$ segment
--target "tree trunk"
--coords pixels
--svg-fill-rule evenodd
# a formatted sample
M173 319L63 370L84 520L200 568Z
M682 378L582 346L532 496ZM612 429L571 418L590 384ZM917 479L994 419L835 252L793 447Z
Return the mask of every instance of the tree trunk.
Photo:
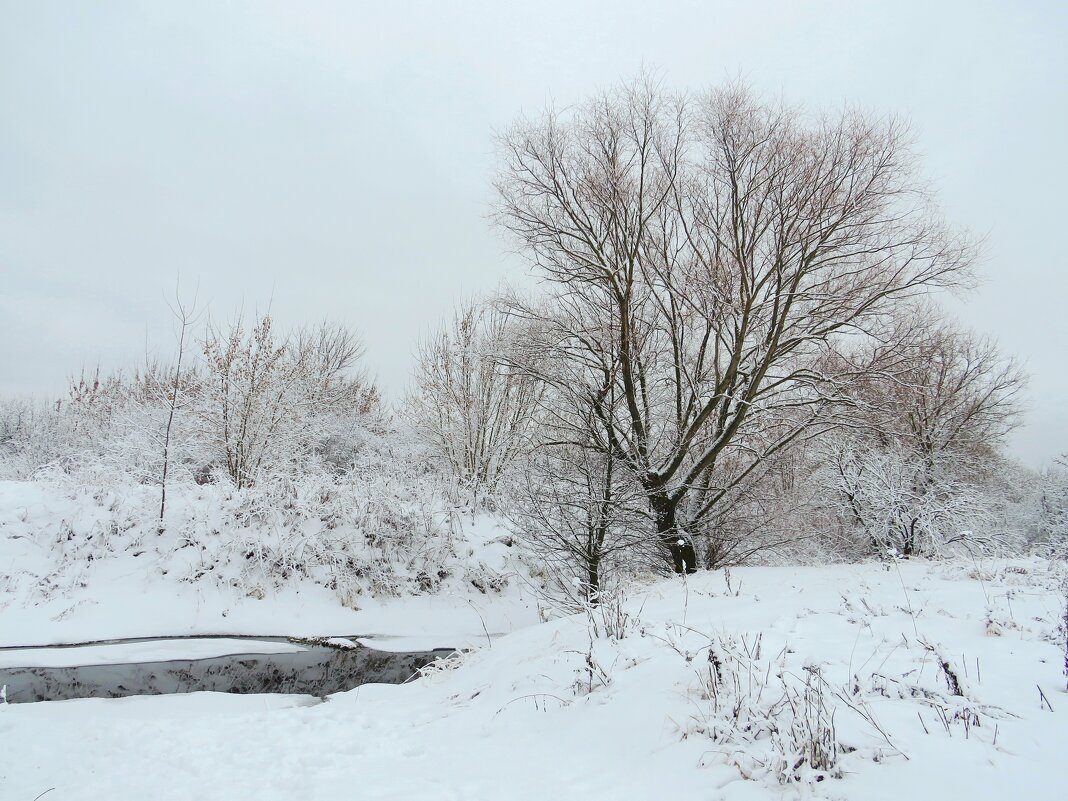
M592 606L597 606L599 603L599 575L600 557L597 555L590 555L587 564L587 602Z
M913 518L906 530L903 547L903 556L910 557L916 553L916 542L915 531L918 520Z
M660 541L667 549L670 555L674 572L678 574L687 573L697 573L697 558L692 538L687 535L678 527L676 519L676 504L668 498L654 495L649 499L655 518L657 535Z

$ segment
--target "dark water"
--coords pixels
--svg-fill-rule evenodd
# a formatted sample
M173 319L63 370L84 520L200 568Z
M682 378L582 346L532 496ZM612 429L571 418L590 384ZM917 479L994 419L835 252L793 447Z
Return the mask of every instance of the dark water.
M13 703L95 697L106 698L196 692L309 694L321 697L369 683L400 684L412 678L419 669L451 653L448 649L430 651L397 653L375 650L367 647L341 648L308 644L305 651L290 653L235 655L189 660L47 668L42 667L0 668L0 686L7 684L7 701Z

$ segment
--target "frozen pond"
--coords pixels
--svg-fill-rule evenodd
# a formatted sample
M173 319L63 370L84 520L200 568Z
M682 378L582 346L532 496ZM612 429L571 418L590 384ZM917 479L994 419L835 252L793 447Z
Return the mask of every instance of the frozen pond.
M308 694L321 697L369 683L400 684L410 679L421 668L453 652L449 649L412 652L380 651L348 640L302 641L281 638L246 637L131 640L81 646L0 649L0 686L5 685L9 703L96 697L103 698L197 692Z

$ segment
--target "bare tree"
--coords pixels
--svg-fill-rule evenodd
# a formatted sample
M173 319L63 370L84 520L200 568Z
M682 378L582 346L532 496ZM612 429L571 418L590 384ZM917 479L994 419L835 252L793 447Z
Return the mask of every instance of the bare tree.
M864 530L877 548L896 547L905 555L930 551L963 532L981 524L990 526L994 513L986 488L1006 437L1018 422L1026 377L1014 360L1002 356L993 342L949 322L929 303L907 310L896 325L897 352L892 371L872 373L855 382L850 392L858 412L852 432L829 441L829 477L840 496L843 512Z
M167 417L164 429L162 452L162 462L160 482L160 512L159 516L161 527L164 519L166 502L167 481L170 463L170 448L175 415L179 405L179 397L182 384L182 370L188 331L195 321L196 315L196 295L187 307L176 291L175 301L171 310L177 324L177 352L173 374L173 380L169 381L167 407Z
M421 438L473 494L476 502L481 493L493 494L506 470L527 446L532 422L544 385L528 372L516 369L505 357L518 335L516 322L495 305L471 300L458 305L451 320L419 345L416 355L415 383L407 404L407 415Z
M553 376L554 363L541 360L537 325L525 328L524 346L511 351L517 369L536 374L543 388L532 449L525 453L508 484L507 512L518 535L535 550L550 600L582 605L597 605L605 589L622 569L631 567L656 547L648 531L648 507L641 487L611 449L605 447L607 434L603 419L588 406L568 404L574 397L557 391L561 376ZM606 407L620 401L621 397L609 383L601 402Z
M511 492L508 515L517 534L533 549L538 567L546 581L546 590L550 598L574 603L596 605L620 560L648 541L640 487L619 470L614 455L590 448L556 446L539 449L524 460Z
M828 370L828 356L880 327L899 302L938 287L966 282L974 248L968 239L946 228L916 172L904 124L851 111L809 119L796 110L762 101L736 85L691 98L666 94L645 80L604 94L564 114L551 111L538 120L522 120L503 135L498 189L500 222L514 233L553 293L542 347L563 367L555 390L600 417L607 435L603 446L642 487L659 536L678 571L696 568L692 538L721 500L765 459L796 441L841 394L844 376ZM610 408L604 402L610 384L623 402Z
M751 472L745 481L739 482L717 502L705 520L705 525L694 535L700 564L707 569L743 564L761 552L779 550L788 546L802 546L823 532L812 528L811 522L818 505L816 500L823 488L812 481L808 468L811 463L805 443L801 442L761 461L759 468ZM827 431L822 426L817 429L821 438Z
M941 452L974 453L997 450L1003 443L1007 434L1018 425L1022 408L1022 395L1027 383L1026 375L1014 359L1004 357L990 338L975 334L949 321L931 304L923 304L908 311L898 325L899 357L897 366L891 375L858 384L855 394L880 424L881 431L904 443L908 449L932 462Z

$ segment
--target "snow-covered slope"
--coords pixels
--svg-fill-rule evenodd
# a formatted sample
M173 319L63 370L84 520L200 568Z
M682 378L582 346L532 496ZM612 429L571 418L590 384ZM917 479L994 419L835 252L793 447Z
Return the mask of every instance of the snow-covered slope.
M306 491L298 487L284 505L279 499L215 486L177 486L171 489L166 526L159 531L157 487L134 486L99 489L26 482L0 482L0 646L67 643L119 638L211 634L372 637L377 647L405 650L469 646L538 620L537 604L516 573L517 565L505 534L492 518L446 513L432 507L388 510L369 516L357 491L321 498L317 484ZM422 527L420 536L398 533L402 523Z
M752 568L694 576L633 588L628 600L593 613L523 628L407 686L368 685L308 707L295 698L192 696L30 704L0 708L0 797L30 800L50 787L62 799L457 799L490 801L821 798L866 801L913 799L1060 799L1068 782L1063 735L1068 729L1068 694L1064 692L1063 566L1038 562L946 564L902 563L817 568Z

